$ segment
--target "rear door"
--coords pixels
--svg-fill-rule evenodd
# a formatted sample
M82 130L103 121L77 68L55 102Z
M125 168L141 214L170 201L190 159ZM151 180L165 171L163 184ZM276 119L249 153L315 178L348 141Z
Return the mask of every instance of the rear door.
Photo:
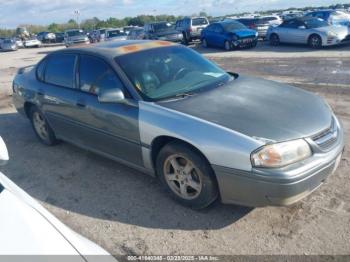
M51 126L58 137L73 141L79 142L79 127L80 109L77 105L79 92L76 88L75 79L75 70L77 59L77 55L70 53L52 54L40 64L37 72L41 74L39 77L38 93L42 109Z
M122 82L111 66L101 58L91 55L81 54L79 57L78 73L79 77L79 101L82 106L80 113L80 119L82 127L80 134L85 145L90 148L101 153L141 166L142 164L141 149L138 122L138 103L133 100L125 88ZM98 99L98 95L105 90L116 88L120 88L124 93L125 97L130 99L131 103L100 103Z

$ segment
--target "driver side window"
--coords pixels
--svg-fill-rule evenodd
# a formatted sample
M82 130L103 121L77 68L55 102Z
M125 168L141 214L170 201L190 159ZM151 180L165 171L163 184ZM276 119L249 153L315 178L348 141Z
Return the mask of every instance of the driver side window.
M79 84L80 90L96 95L99 95L101 91L112 89L117 87L121 89L124 93L126 93L122 83L113 70L103 60L87 55L80 55L79 72Z

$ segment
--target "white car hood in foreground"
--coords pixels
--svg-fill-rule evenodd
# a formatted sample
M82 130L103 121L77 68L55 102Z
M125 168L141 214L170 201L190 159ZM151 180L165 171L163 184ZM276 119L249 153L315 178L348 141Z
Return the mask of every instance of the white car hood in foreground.
M31 197L0 172L0 255L78 255L84 256L85 260L82 257L76 256L76 258L81 258L82 261L90 260L103 261L115 261L115 259L100 247L87 239L76 233L63 224Z

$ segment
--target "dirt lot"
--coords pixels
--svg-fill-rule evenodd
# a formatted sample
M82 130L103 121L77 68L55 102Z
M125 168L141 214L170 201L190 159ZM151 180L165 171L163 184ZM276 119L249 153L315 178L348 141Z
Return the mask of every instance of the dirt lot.
M249 208L216 204L204 211L193 211L179 205L167 198L156 180L131 169L65 143L55 147L46 147L39 143L35 137L28 121L17 114L11 103L11 81L17 69L22 66L33 64L47 53L58 48L25 49L10 53L0 53L0 134L5 140L8 146L11 158L9 164L1 169L10 178L34 197L66 224L78 232L99 244L113 254L303 254L350 254L350 151L346 149L339 168L320 189L299 203L291 207ZM350 47L340 47L314 51L304 47L284 46L273 49L265 44L253 50L245 50L229 53L216 50L198 50L228 70L259 76L296 85L312 91L326 98L344 124L348 142L350 130Z

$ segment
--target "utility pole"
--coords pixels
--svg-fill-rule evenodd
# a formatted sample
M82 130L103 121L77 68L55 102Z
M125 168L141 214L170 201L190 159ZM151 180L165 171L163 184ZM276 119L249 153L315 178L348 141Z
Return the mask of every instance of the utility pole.
M80 30L80 24L79 20L80 12L79 10L75 10L74 13L76 16L76 20L79 28Z

